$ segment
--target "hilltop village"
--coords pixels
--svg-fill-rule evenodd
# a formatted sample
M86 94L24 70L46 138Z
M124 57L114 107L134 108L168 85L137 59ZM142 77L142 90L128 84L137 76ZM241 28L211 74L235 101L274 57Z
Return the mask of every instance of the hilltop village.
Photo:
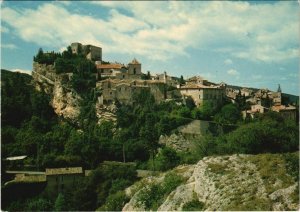
M299 204L298 189L298 144L299 126L297 121L298 100L291 99L283 93L279 84L277 91L242 87L212 82L199 76L194 76L188 79L172 76L165 71L161 74L145 73L141 61L134 57L128 64L103 61L101 47L73 43L61 53L39 51L34 57L32 76L2 70L1 86L3 98L2 122L4 126L2 132L2 185L4 209L8 211L91 211L98 210L102 211L193 210L296 210Z
M226 98L234 103L238 99L243 99L248 106L247 110L242 112L244 118L250 117L252 118L258 113L264 113L268 111L275 111L281 113L286 118L296 120L296 107L282 102L282 92L279 84L276 92L265 89L234 88L223 83L216 83L210 82L200 76L195 76L185 80L176 77L170 76L165 72L162 74L151 75L150 73L144 74L142 70L142 64L135 58L126 65L119 63L111 63L102 61L102 48L91 45L83 45L80 43L71 43L72 53L77 54L82 48L86 54L86 58L96 63L97 72L95 76L97 80L96 89L101 90L101 94L98 98L98 106L102 107L106 107L115 103L115 101L126 104L134 104L134 94L143 90L149 90L154 97L156 102L184 99L191 97L198 108L205 102L210 102L214 108L222 104Z

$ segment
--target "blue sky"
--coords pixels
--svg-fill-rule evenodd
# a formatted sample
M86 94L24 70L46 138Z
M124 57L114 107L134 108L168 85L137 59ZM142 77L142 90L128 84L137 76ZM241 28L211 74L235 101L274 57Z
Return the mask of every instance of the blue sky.
M265 88L276 90L279 83L284 93L299 95L299 5L297 1L256 2L226 1L202 1L126 2L98 1L74 2L42 1L38 2L22 1L1 1L1 67L6 69L15 70L32 71L32 58L41 46L46 51L61 51L73 42L101 46L104 60L112 62L116 61L126 64L135 57L142 63L143 72L160 73L164 71L171 75L188 77L199 75L211 81L250 87Z

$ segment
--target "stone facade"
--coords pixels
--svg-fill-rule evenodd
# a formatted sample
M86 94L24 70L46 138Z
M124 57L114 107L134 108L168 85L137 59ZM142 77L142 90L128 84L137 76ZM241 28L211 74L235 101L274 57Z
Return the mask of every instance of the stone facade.
M154 97L157 102L161 102L166 98L165 85L164 83L159 81L145 80L134 80L130 79L126 80L114 79L106 79L98 82L96 86L98 90L100 90L102 94L98 97L98 101L100 105L108 105L114 103L117 99L120 103L127 104L134 104L134 96L143 90L149 90Z
M127 71L126 67L122 64L113 63L111 64L97 64L96 67L99 75L100 73L101 75L101 77L115 77L117 74L122 73L126 73Z
M102 48L100 47L95 46L91 45L82 45L81 43L75 42L77 43L72 43L71 46L72 52L73 54L77 54L81 52L85 54L87 59L91 60L92 61L102 61Z
M45 175L46 175L47 186L46 187L46 191L51 194L57 194L69 188L70 190L75 185L76 181L82 179L80 178L84 177L84 173L82 167L71 167L69 168L56 168L46 169Z
M202 106L205 101L209 101L213 103L214 106L220 105L224 101L225 95L225 89L224 87L214 86L208 86L196 84L189 84L191 85L187 85L179 87L181 95L186 97L189 96L193 99L197 107L198 106Z
M141 63L140 63L134 58L128 65L128 74L131 75L140 75L142 74L141 69Z
M98 72L101 76L102 77L107 77L115 79L121 79L119 80L126 79L141 79L142 74L141 65L136 59L134 59L126 66L122 64L117 63L103 64L96 64L96 65Z

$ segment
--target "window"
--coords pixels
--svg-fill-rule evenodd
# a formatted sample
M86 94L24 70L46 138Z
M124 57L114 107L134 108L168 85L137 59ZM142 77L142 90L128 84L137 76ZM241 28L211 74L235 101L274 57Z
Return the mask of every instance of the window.
M125 75L122 76L124 80L125 76Z
M134 74L136 74L136 68L134 68L133 73Z
M199 95L199 99L201 99L201 95Z

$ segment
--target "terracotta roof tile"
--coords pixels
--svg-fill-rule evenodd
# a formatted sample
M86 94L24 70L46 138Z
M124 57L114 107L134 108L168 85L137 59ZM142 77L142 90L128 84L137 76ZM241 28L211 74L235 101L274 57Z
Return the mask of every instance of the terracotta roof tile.
M99 64L95 67L97 67L97 69L120 69L126 66L122 65L123 64Z

